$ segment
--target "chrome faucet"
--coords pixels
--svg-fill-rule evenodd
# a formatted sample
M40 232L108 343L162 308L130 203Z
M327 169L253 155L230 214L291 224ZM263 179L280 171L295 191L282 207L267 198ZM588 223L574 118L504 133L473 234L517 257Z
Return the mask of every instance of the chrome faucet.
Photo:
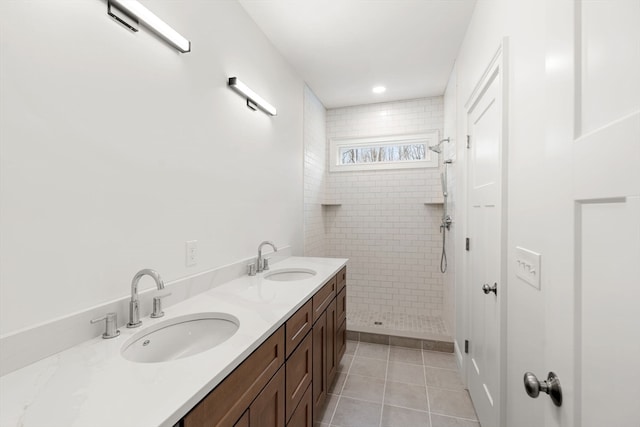
M277 248L272 242L268 241L264 241L259 245L258 249L257 268L257 272L261 272L269 269L268 262L267 260L263 259L262 254L262 250L263 246L268 245L272 247L275 253L276 251L277 253Z
M156 283L157 289L160 290L164 288L164 283L159 273L151 269L142 269L133 278L131 286L131 297L129 311L129 321L127 324L127 328L134 328L139 327L142 323L139 317L138 283L143 276L148 275L153 278Z

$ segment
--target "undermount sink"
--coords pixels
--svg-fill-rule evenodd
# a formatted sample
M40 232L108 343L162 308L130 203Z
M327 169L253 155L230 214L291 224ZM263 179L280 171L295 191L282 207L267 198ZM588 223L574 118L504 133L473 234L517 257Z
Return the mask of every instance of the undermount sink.
M196 313L173 318L146 328L135 335L122 346L122 354L125 359L140 363L153 363L164 362L188 357L208 350L226 341L236 333L239 327L239 321L236 317L226 313L208 312L210 313Z
M289 269L283 269L275 270L265 275L264 277L266 280L279 281L295 281L308 279L316 275L316 271L310 269L296 268L291 268Z

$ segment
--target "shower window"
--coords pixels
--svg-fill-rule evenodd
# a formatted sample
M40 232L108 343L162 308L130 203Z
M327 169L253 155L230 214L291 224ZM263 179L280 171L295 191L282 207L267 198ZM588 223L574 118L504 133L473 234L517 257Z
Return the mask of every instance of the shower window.
M334 138L330 140L330 171L345 171L414 168L437 167L437 155L428 149L428 146L436 144L438 140L438 131L434 130L419 134L381 136L361 138Z

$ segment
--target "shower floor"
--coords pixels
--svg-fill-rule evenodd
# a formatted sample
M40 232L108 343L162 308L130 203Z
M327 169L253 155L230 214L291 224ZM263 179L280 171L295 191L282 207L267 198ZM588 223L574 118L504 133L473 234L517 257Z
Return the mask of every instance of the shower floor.
M347 329L351 331L375 333L412 338L442 340L451 340L451 337L442 318L437 316L431 316L416 314L411 314L388 312L376 312L360 310L353 311L347 310Z

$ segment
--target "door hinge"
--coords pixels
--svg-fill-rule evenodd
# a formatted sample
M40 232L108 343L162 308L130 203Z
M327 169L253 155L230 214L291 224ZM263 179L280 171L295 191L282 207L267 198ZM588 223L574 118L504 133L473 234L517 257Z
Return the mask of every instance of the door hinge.
M471 136L469 135L467 135L466 146L467 149L470 149L471 147Z
M467 355L469 352L469 340L465 340L464 343L464 351Z
M465 250L468 251L470 250L470 238L465 238Z

